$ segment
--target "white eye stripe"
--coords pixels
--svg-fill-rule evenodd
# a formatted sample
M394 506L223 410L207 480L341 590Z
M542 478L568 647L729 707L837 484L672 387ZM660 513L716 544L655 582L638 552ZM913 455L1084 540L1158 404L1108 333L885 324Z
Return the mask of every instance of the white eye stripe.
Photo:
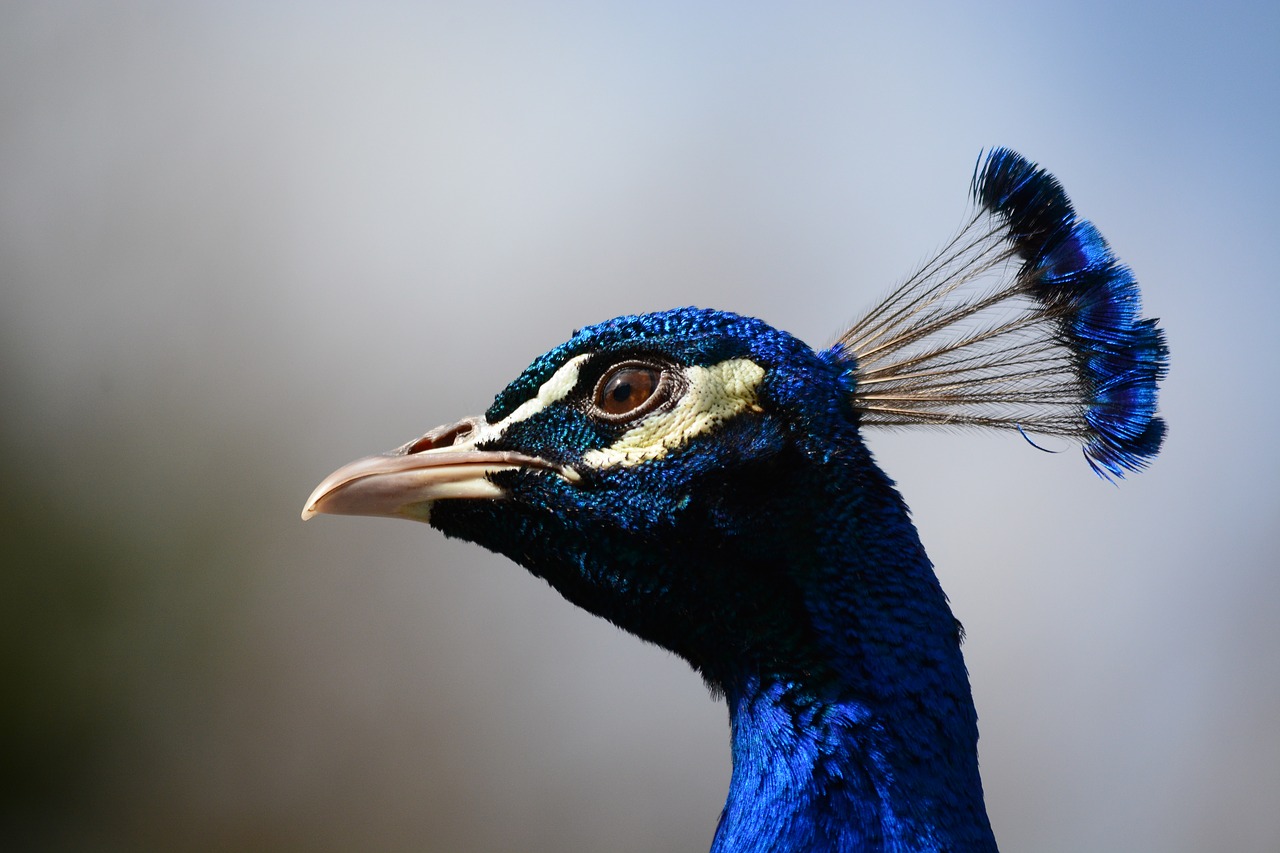
M486 424L476 431L476 436L467 443L478 443L499 438L513 424L529 419L552 405L561 401L571 393L577 384L581 368L591 354L580 354L567 361L545 382L541 385L535 395L521 404L506 417L494 424Z
M683 370L686 382L685 392L674 405L647 415L608 447L588 451L582 459L586 464L599 468L633 465L661 458L669 452L687 443L691 438L711 430L719 423L749 409L758 409L756 398L757 390L764 377L764 369L748 359L732 359L707 367L688 367Z

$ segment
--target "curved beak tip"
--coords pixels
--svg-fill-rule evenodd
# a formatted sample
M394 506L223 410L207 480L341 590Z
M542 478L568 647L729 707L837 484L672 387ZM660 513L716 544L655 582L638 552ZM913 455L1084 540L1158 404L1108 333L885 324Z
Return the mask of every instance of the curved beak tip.
M332 501L326 500L341 492L343 486L351 482L343 476L344 472L352 466L347 465L327 477L311 492L304 505L301 515L303 521L309 520L317 515L333 512ZM339 508L338 513L343 511Z
M319 514L389 517L425 521L429 518L431 504L436 500L479 499L506 499L507 491L490 481L489 475L496 472L527 467L548 468L547 462L513 453L478 451L468 448L439 448L411 454L393 453L359 459L340 468L322 481L307 499L300 517L305 521Z

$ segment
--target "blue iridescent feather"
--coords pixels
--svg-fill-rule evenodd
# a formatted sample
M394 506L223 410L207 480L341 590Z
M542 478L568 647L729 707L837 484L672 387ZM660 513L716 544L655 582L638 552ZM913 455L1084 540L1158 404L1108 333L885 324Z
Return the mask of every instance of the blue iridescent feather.
M1046 305L1067 307L1060 319L1062 333L1075 352L1078 368L1090 393L1084 416L1092 432L1084 448L1087 459L1104 476L1140 470L1158 453L1165 433L1164 420L1156 416L1157 385L1167 372L1168 352L1162 332L1153 321L1140 319L1141 303L1137 282L1129 269L1118 261L1104 238L1090 222L1078 218L1062 186L1052 175L1010 150L997 147L988 154L973 179L973 195L984 208L1003 218L1007 225L1006 238L1026 264L1019 274L1029 292Z

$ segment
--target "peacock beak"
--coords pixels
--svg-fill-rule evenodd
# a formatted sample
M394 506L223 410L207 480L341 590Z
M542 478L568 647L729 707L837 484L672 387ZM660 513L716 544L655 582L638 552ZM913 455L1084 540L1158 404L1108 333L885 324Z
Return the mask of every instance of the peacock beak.
M519 469L539 469L551 471L572 482L579 478L576 471L538 458L511 451L477 450L476 443L486 437L481 419L467 419L456 424L440 427L389 453L362 458L341 467L324 479L309 496L302 513L303 520L322 514L386 517L428 521L432 502L446 499L505 499L507 492L489 480L489 475L499 471Z

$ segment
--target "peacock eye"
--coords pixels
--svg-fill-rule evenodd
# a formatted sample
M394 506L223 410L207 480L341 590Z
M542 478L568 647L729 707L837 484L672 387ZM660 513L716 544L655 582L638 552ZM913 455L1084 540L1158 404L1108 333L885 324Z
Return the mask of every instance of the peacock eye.
M615 366L606 372L597 383L592 400L592 405L596 414L606 420L619 421L632 420L655 409L670 396L671 384L664 369L650 364L630 362Z

